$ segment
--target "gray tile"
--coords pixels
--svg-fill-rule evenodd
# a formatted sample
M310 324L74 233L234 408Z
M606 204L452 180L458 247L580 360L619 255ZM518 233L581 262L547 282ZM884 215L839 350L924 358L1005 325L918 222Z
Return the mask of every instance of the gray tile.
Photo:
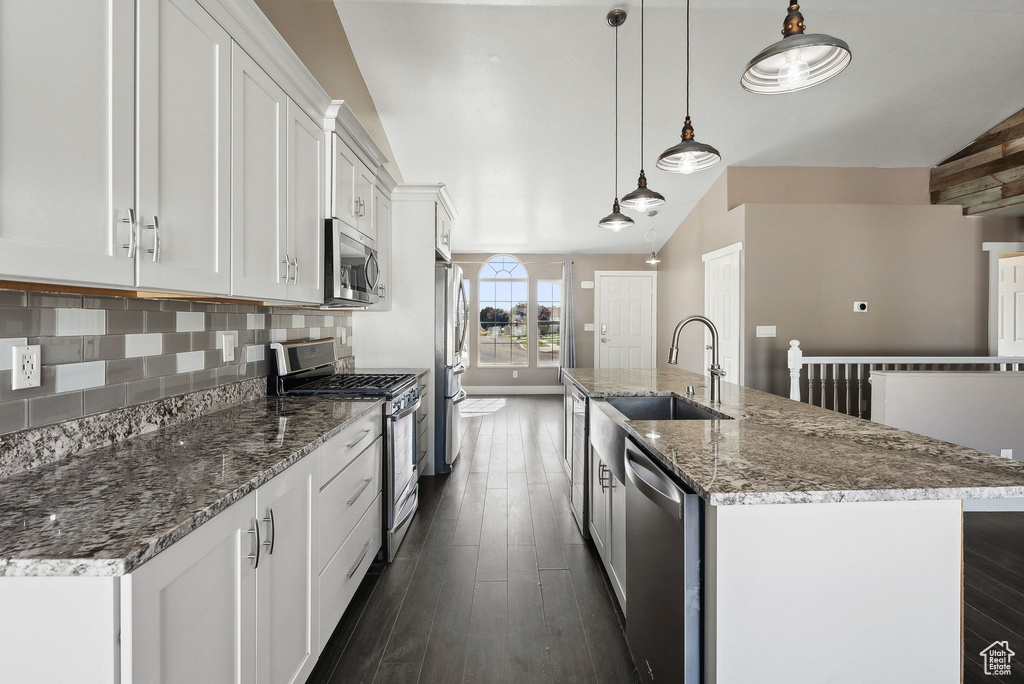
M145 299L127 299L126 308L130 310L147 311L160 311L161 300Z
M215 304L207 302L191 302L190 311L203 312L213 311Z
M163 335L163 352L166 354L191 351L191 334L186 332L181 333L168 333Z
M215 311L223 313L238 313L238 305L225 303L217 303L215 306Z
M144 332L144 311L126 310L124 311L108 311L107 318L107 330L108 334L116 334L139 333Z
M11 371L0 371L0 401L23 399L28 399L56 393L56 371L54 366L43 366L40 370L40 386L16 391L11 389Z
M194 351L212 349L216 348L215 332L211 331L205 332L196 332L190 333L191 337L191 350Z
M0 402L0 434L11 432L23 429L27 426L27 418L28 404L27 400L13 400L15 401Z
M225 384L237 381L238 379L238 365L229 365L217 368L217 380L218 384Z
M14 291L0 291L0 307L14 307L25 306L27 302L27 298L26 293Z
M237 342L239 347L255 344L255 331L242 329L237 331Z
M227 315L227 327L230 329L245 329L247 326L247 318L245 313L233 313Z
M205 355L204 365L207 369L224 365L222 358L222 350L216 349L206 350Z
M29 426L34 427L63 421L81 416L83 409L83 400L81 391L64 393L38 397L28 400L29 406Z
M206 315L207 321L206 327L210 330L222 330L227 328L228 315L223 313L209 313Z
M171 311L175 312L182 311L191 311L190 301L178 299L176 300L165 300L160 302L160 307L162 311Z
M83 410L85 415L104 412L126 406L126 387L123 383L102 387L83 390Z
M102 336L87 336L83 337L83 360L87 361L92 360L107 360L123 358L125 349L125 340L123 335L104 335Z
M268 373L268 362L265 360L260 360L255 362L256 368L256 377L265 377Z
M165 354L167 355L145 357L145 378L159 377L169 375L176 373L177 362L176 355L172 354Z
M187 393L191 391L191 373L183 373L162 378L162 397L168 397Z
M83 308L90 309L123 310L126 308L126 300L123 298L111 297L105 297L83 296Z
M127 405L134 405L161 398L162 392L162 387L161 378L150 378L146 379L133 381L127 383Z
M0 337L34 337L50 335L54 335L56 317L54 309L28 308L0 308Z
M28 295L27 304L29 307L66 308L82 308L82 303L83 299L81 295L70 295L46 293L36 293L30 292Z
M121 383L129 381L138 380L144 378L144 362L143 358L132 358L107 361L106 372L106 379L108 383Z
M151 333L156 332L165 333L177 331L176 322L176 312L170 311L145 311L145 332Z
M216 368L209 368L192 372L192 389L195 391L211 388L217 386L217 379Z
M41 337L28 339L29 344L38 344L41 348L41 364L50 365L81 362L83 358L83 337Z

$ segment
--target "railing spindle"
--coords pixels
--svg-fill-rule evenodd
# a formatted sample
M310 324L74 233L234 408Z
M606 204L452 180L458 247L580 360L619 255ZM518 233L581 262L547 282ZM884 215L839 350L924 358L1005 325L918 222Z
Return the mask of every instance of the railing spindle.
M820 381L821 390L820 405L822 408L826 408L826 387L827 365L823 363L819 365L821 374Z
M851 365L847 363L844 367L844 374L846 394L846 412L848 415L852 415L851 404L851 388L850 379Z
M808 394L807 401L809 404L813 404L814 385L814 367L812 363L807 366L808 374Z

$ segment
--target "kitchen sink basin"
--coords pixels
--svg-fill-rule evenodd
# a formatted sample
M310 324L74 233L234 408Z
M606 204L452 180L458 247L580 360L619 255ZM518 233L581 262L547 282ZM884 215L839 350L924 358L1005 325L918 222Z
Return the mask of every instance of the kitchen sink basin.
M623 396L621 397L608 397L604 400L629 420L718 420L722 418L676 396Z

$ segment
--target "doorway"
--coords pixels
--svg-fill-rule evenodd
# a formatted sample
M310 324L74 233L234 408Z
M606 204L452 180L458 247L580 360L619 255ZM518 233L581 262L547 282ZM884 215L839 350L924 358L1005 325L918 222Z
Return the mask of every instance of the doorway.
M1024 357L1024 242L984 242L981 249L989 254L989 335L989 356Z
M704 271L704 290L705 294L704 315L714 323L719 332L719 345L720 365L726 373L726 381L743 384L743 369L740 358L741 349L742 311L740 304L741 288L740 276L742 243L736 243L703 255ZM710 350L705 350L705 367L710 367ZM706 333L706 346L710 345L710 334Z
M594 362L595 368L628 369L651 368L655 366L656 348L657 273L652 271L596 271L595 276L595 347Z

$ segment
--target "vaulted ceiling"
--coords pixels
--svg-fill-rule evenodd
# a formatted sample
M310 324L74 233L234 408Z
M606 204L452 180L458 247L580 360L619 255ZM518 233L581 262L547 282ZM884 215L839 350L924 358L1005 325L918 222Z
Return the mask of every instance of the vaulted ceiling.
M646 123L644 163L651 186L669 200L654 220L634 215L638 227L616 234L597 228L597 221L611 210L613 191L613 31L604 21L608 6L583 0L468 3L334 0L406 182L446 182L461 216L454 244L457 251L572 252L644 252L643 232L654 225L663 244L726 165L914 167L932 166L1024 106L1024 3L1017 0L861 0L809 0L801 6L809 32L829 33L850 43L854 61L844 74L818 87L782 96L755 96L740 89L739 78L749 57L779 38L787 3L776 0L692 0L692 46L691 113L698 140L717 146L724 160L717 168L684 177L655 169L659 152L678 141L684 113L685 5L681 0L654 0L646 5ZM640 162L640 7L633 2L623 5L630 15L620 31L619 195L635 187Z

